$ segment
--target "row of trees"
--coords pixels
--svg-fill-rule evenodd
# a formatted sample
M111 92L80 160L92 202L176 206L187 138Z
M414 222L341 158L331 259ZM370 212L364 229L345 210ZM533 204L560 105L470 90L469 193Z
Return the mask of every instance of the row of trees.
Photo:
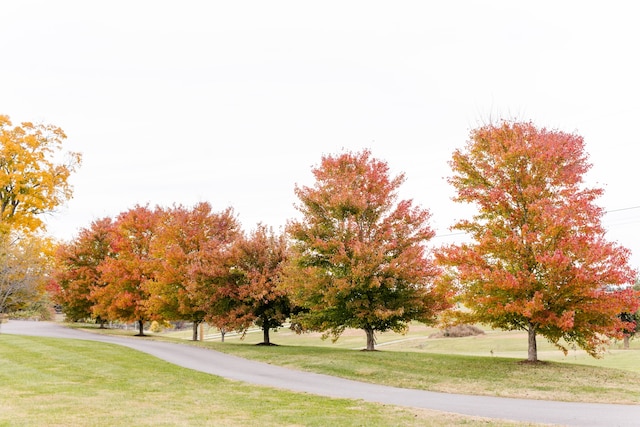
M206 203L189 212L183 208L153 211L139 207L115 219L99 222L62 250L60 282L68 311L76 297L69 290L78 277L87 277L84 302L90 303L92 316L137 321L154 318L206 321L223 328L245 329L254 321L263 327L267 343L269 327L279 326L289 316L300 329L322 331L336 340L346 328L360 328L367 334L367 349L374 349L376 332L391 330L403 333L412 320L435 324L456 301L463 309L447 311L446 319L453 322L479 322L503 329L528 331L529 361L537 361L537 335L542 335L566 352L568 344L576 344L596 357L609 337L621 337L636 326L628 315L638 310L638 296L627 285L632 284L637 273L628 266L629 250L607 241L601 222L603 211L594 203L603 190L584 187L583 177L590 167L581 137L534 127L531 123L503 123L474 130L466 147L455 151L450 163L454 174L449 180L457 191L456 201L477 204L478 212L473 218L460 221L453 228L465 232L472 242L438 248L432 254L426 246L434 234L428 224L429 212L407 200L396 200L405 175L389 176L388 164L372 157L368 150L325 157L313 170L315 185L295 188L301 218L288 222L285 233L277 236L263 227L245 238L229 210L213 215ZM90 275L80 268L78 248L101 249L92 256Z
M191 208L176 206L169 208L138 206L113 218L99 219L57 250L54 278L58 299L70 319L89 317L139 322L154 319L205 321L224 329L245 329L253 322L263 327L267 344L269 330L289 318L301 330L319 330L337 339L346 327L365 330L368 350L374 348L376 332L390 330L403 332L412 319L430 323L443 319L453 322L479 322L503 329L528 331L530 361L537 361L536 337L541 334L563 350L572 343L597 356L608 338L635 332L639 296L629 287L637 273L628 266L630 251L606 240L601 222L603 211L596 203L603 190L585 186L583 179L590 167L581 136L535 127L532 123L503 122L474 129L466 146L452 153L450 183L456 190L456 201L476 205L477 214L453 226L470 237L467 243L427 250L433 232L428 224L429 212L407 200L396 200L404 175L390 177L387 163L373 158L368 150L324 157L314 170L315 186L295 187L301 219L291 220L280 235L261 225L248 234L241 229L231 209L214 213L206 202ZM58 128L25 123L13 128L6 116L0 116L0 229L2 248L0 252L0 312L17 305L19 283L34 283L33 277L46 278L46 244L28 245L29 237L42 226L38 216L50 211L72 195L67 179L79 164L80 155L72 152L65 163L56 163L64 133Z
M106 218L93 222L90 228L82 230L76 239L59 247L56 257L58 266L54 277L58 287L55 298L61 304L68 320L90 319L137 322L142 336L144 322L151 320L187 320L193 322L193 340L197 339L198 325L205 321L224 330L231 329L246 330L253 322L263 327L265 343L269 343L269 329L282 325L290 313L287 295L276 287L287 257L286 240L261 224L249 235L244 235L231 209L214 213L209 203L201 203L190 209L180 206L167 209L138 206L121 214L115 219Z
M424 245L434 234L427 223L430 213L405 200L395 204L396 192L405 177L389 178L387 163L371 158L369 151L325 157L314 173L317 179L315 187L296 187L303 219L288 224L286 233L278 234L261 224L248 236L241 230L231 208L216 214L208 203L200 203L190 210L181 206L168 209L137 206L113 219L107 218L95 222L73 241L61 246L57 254L58 269L55 278L59 288L56 297L69 319L95 318L105 320L137 321L142 335L144 322L151 320L188 320L194 323L193 339L201 322L212 324L223 330L233 329L243 331L255 323L264 331L264 344L270 344L269 331L291 318L296 330L320 330L337 339L346 328L359 328L367 333L367 349L374 350L376 332L390 330L404 332L412 319L435 324L438 313L449 306L447 287L437 285L438 270Z

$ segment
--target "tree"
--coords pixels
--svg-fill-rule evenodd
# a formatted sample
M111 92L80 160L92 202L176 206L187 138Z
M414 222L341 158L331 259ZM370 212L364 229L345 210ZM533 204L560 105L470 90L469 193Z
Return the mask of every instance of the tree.
M230 288L234 291L232 308L229 314L235 318L231 321L244 331L254 323L263 329L263 345L270 345L270 329L280 327L289 317L292 311L290 302L287 292L280 284L285 264L288 259L288 246L285 234L278 235L274 234L273 230L260 223L250 236L240 238L234 247L235 251L234 256L235 262L232 268L233 275L236 279L236 288Z
M367 350L375 350L375 333L391 330L403 333L411 320L433 323L438 312L447 307L446 290L432 284L439 272L428 255L425 245L434 234L428 224L429 211L413 206L411 200L396 202L398 189L405 179L403 174L390 178L388 164L372 157L369 150L356 153L347 153L337 156L324 156L319 167L312 169L316 182L314 187L296 186L295 191L301 203L297 208L302 214L302 219L288 222L287 230L292 239L294 269L288 273L288 286L292 300L306 310L297 318L305 328L322 331L337 340L346 328L364 329L367 337Z
M237 319L229 313L235 301L234 297L237 286L235 274L232 269L235 263L234 250L235 243L240 236L240 226L231 209L228 209L218 216L208 238L203 241L198 251L191 260L186 285L187 292L192 295L199 309L205 312L204 321L219 328L223 335L228 330L237 329L238 325Z
M620 319L633 327L628 327L623 329L623 349L629 349L630 345L630 341L640 330L640 311L636 311L635 313L624 312L619 315Z
M99 293L98 288L106 286L99 271L100 265L108 258L113 256L110 239L114 222L108 217L93 222L89 228L82 229L72 241L59 245L55 254L56 266L53 277L58 286L53 297L55 302L61 306L67 320L77 321L94 317L95 293ZM102 324L103 320L98 314L98 320Z
M68 181L69 177L81 163L81 154L73 152L66 153L67 160L61 164L56 161L60 158L63 140L67 137L60 128L50 125L36 125L26 122L14 128L8 116L0 115L0 233L6 233L10 230L27 231L34 231L43 226L40 216L51 211L72 197L72 188Z
M118 215L109 237L111 248L115 255L105 258L98 267L98 272L105 285L93 289L92 297L95 302L93 309L95 314L108 319L119 320L127 322L137 322L139 330L139 336L144 336L144 323L151 317L146 305L150 295L147 289L147 282L153 279L155 264L150 256L150 246L156 232L156 226L161 210L157 208L153 210L145 206L137 206Z
M49 240L33 236L20 239L8 234L0 234L0 314L18 311L27 308L33 303L42 299L46 292L46 287L50 271L50 257L51 253Z
M636 336L640 330L640 309L635 312L624 312L619 315L620 319L625 322L632 327L626 327L623 331L623 343L624 349L629 349L630 345L630 340ZM633 288L640 297L640 279L636 278L634 284Z
M157 235L151 244L151 257L159 263L155 277L146 284L150 296L147 302L147 308L152 315L165 320L190 320L193 325L193 340L198 340L198 327L204 320L207 314L201 297L197 292L197 268L210 241L225 242L232 240L237 232L237 223L233 217L233 212L230 208L218 213L213 213L210 203L200 203L190 209L179 206L166 210L162 215L157 227Z
M609 336L619 336L625 325L617 315L622 312L634 312L638 305L631 290L611 290L632 282L636 274L628 265L629 251L606 240L601 221L603 210L594 203L602 193L601 189L584 187L583 177L590 168L582 137L554 130L540 129L530 123L504 122L498 125L487 125L473 131L465 148L454 151L450 165L454 173L449 180L457 192L456 202L476 204L478 211L472 219L458 221L453 228L468 233L471 242L445 247L438 255L439 262L449 269L447 277L458 286L460 300L469 311L466 321L476 321L507 330L523 330L528 332L528 361L537 362L537 335L542 335L566 353L568 343L574 343L593 356L597 355Z

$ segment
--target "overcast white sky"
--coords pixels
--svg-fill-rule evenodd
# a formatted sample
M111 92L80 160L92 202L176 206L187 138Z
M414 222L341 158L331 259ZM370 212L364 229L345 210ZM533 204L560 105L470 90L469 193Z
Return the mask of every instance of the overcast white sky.
M31 121L60 125L68 134L67 149L84 153L84 164L72 179L76 196L49 220L49 232L66 240L97 218L115 215L137 204L164 205L210 202L217 211L232 205L247 231L260 222L279 228L296 215L294 185L312 185L311 167L318 164L322 155L369 148L374 156L388 162L393 172L407 174L400 194L431 210L438 243L452 242L448 227L469 212L449 201L453 193L444 178L451 173L447 163L454 149L464 145L470 130L490 120L512 117L584 136L593 165L587 181L606 190L599 204L610 211L603 220L610 238L633 250L632 265L640 267L640 194L637 189L640 104L640 8L635 1L253 1L61 1L3 0L0 10L0 114L8 114L14 122Z

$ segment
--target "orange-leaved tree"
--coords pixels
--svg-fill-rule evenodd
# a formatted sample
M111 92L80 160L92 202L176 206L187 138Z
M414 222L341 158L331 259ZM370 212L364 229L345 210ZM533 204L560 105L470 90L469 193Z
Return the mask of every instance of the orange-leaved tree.
M292 241L293 268L287 275L287 286L294 303L306 310L297 317L304 328L323 331L337 340L346 328L362 329L366 332L368 350L375 349L375 333L387 331L406 332L410 320L433 323L438 313L448 306L446 289L433 285L439 273L425 245L435 235L428 223L430 216L428 210L414 206L411 200L397 201L397 190L404 181L404 173L390 178L388 163L372 157L369 149L357 153L347 152L337 156L323 156L321 164L312 170L316 180L314 187L296 186L295 191L301 203L297 207L302 215L302 219L289 221L287 228Z
M271 345L269 330L282 326L291 314L291 304L285 288L280 285L285 265L288 259L288 249L287 240L284 234L276 235L273 230L262 224L258 224L255 230L248 236L244 236L238 240L234 248L234 261L231 271L236 283L236 287L231 289L233 293L229 315L233 317L232 323L236 324L236 328L245 331L254 323L263 330L263 345Z
M208 299L198 292L200 264L212 246L216 246L221 242L231 241L237 233L238 226L233 216L233 210L229 208L219 213L213 212L210 203L202 202L190 209L180 206L165 210L158 221L156 237L151 244L151 256L158 263L154 278L147 283L147 290L150 296L147 302L147 307L152 317L156 317L165 320L187 320L193 323L193 341L198 340L198 326L205 320L207 313L205 301Z
M0 233L6 233L10 231L23 231L32 232L42 227L41 215L52 211L72 196L72 187L67 180L80 164L81 154L74 152L67 152L65 161L59 162L62 146L66 136L60 128L50 125L35 125L26 121L19 126L13 126L8 116L0 115Z
M204 312L204 321L219 328L223 334L227 330L234 329L236 325L229 313L231 306L231 300L230 295L234 294L236 286L231 269L233 265L233 245L240 235L240 225L232 209L229 208L217 214L212 214L206 226L206 235L198 244L198 250L191 253L186 260L187 265L185 285L185 293L195 305L193 309Z
M606 240L601 221L603 210L594 203L602 193L601 189L587 187L583 181L584 174L591 168L581 136L537 127L529 122L504 122L486 125L471 132L470 139L464 148L454 151L450 165L454 174L449 180L457 192L456 202L476 204L478 211L471 219L458 221L453 228L467 233L471 242L443 247L437 259L449 271L445 276L458 287L460 300L469 312L459 314L468 321L476 321L507 330L528 331L528 361L537 362L537 335L544 336L566 353L568 343L574 343L593 356L598 355L608 336L620 336L626 325L618 316L621 312L636 312L637 302L631 289L621 289L634 281L635 273L628 265L630 251Z
M67 320L76 321L92 318L97 315L97 320L102 325L104 321L99 314L94 312L94 293L100 293L97 289L105 286L99 271L99 266L108 258L113 256L110 240L113 224L112 219L107 217L93 222L89 228L82 229L73 240L59 245L55 254L55 266L53 278L57 284L56 292L53 297L55 302L61 306Z
M162 210L160 208L152 209L145 206L137 206L121 214L116 218L110 237L111 249L115 255L107 258L99 265L98 271L105 286L94 288L92 297L95 302L93 309L95 314L108 319L119 320L127 322L138 322L139 336L144 336L144 322L151 319L146 305L150 295L146 285L153 277L158 264L151 258L150 249L151 243L156 233L156 226Z

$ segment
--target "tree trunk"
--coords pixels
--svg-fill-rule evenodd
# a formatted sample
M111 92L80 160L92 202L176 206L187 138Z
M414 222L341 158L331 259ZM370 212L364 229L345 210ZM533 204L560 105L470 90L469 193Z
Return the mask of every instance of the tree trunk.
M270 345L270 339L269 332L271 324L270 320L266 315L262 315L264 316L261 316L263 335L263 344L266 345Z
M139 332L138 336L145 336L144 331L144 320L138 320Z
M373 328L366 326L364 329L366 333L367 341L367 345L366 350L369 351L374 351L375 349L375 345L376 341L375 338L375 334Z
M628 334L624 334L624 339L623 343L624 343L623 347L626 351L627 350L630 348L630 335Z
M263 324L263 342L265 345L269 345L270 343L269 329L270 329L268 324Z
M220 329L221 338L221 342L223 342L224 344L225 338L226 330L223 328Z
M201 322L194 321L192 325L192 341L197 341L198 339L198 327L200 323Z
M528 362L538 362L537 354L536 325L530 323L528 330Z

